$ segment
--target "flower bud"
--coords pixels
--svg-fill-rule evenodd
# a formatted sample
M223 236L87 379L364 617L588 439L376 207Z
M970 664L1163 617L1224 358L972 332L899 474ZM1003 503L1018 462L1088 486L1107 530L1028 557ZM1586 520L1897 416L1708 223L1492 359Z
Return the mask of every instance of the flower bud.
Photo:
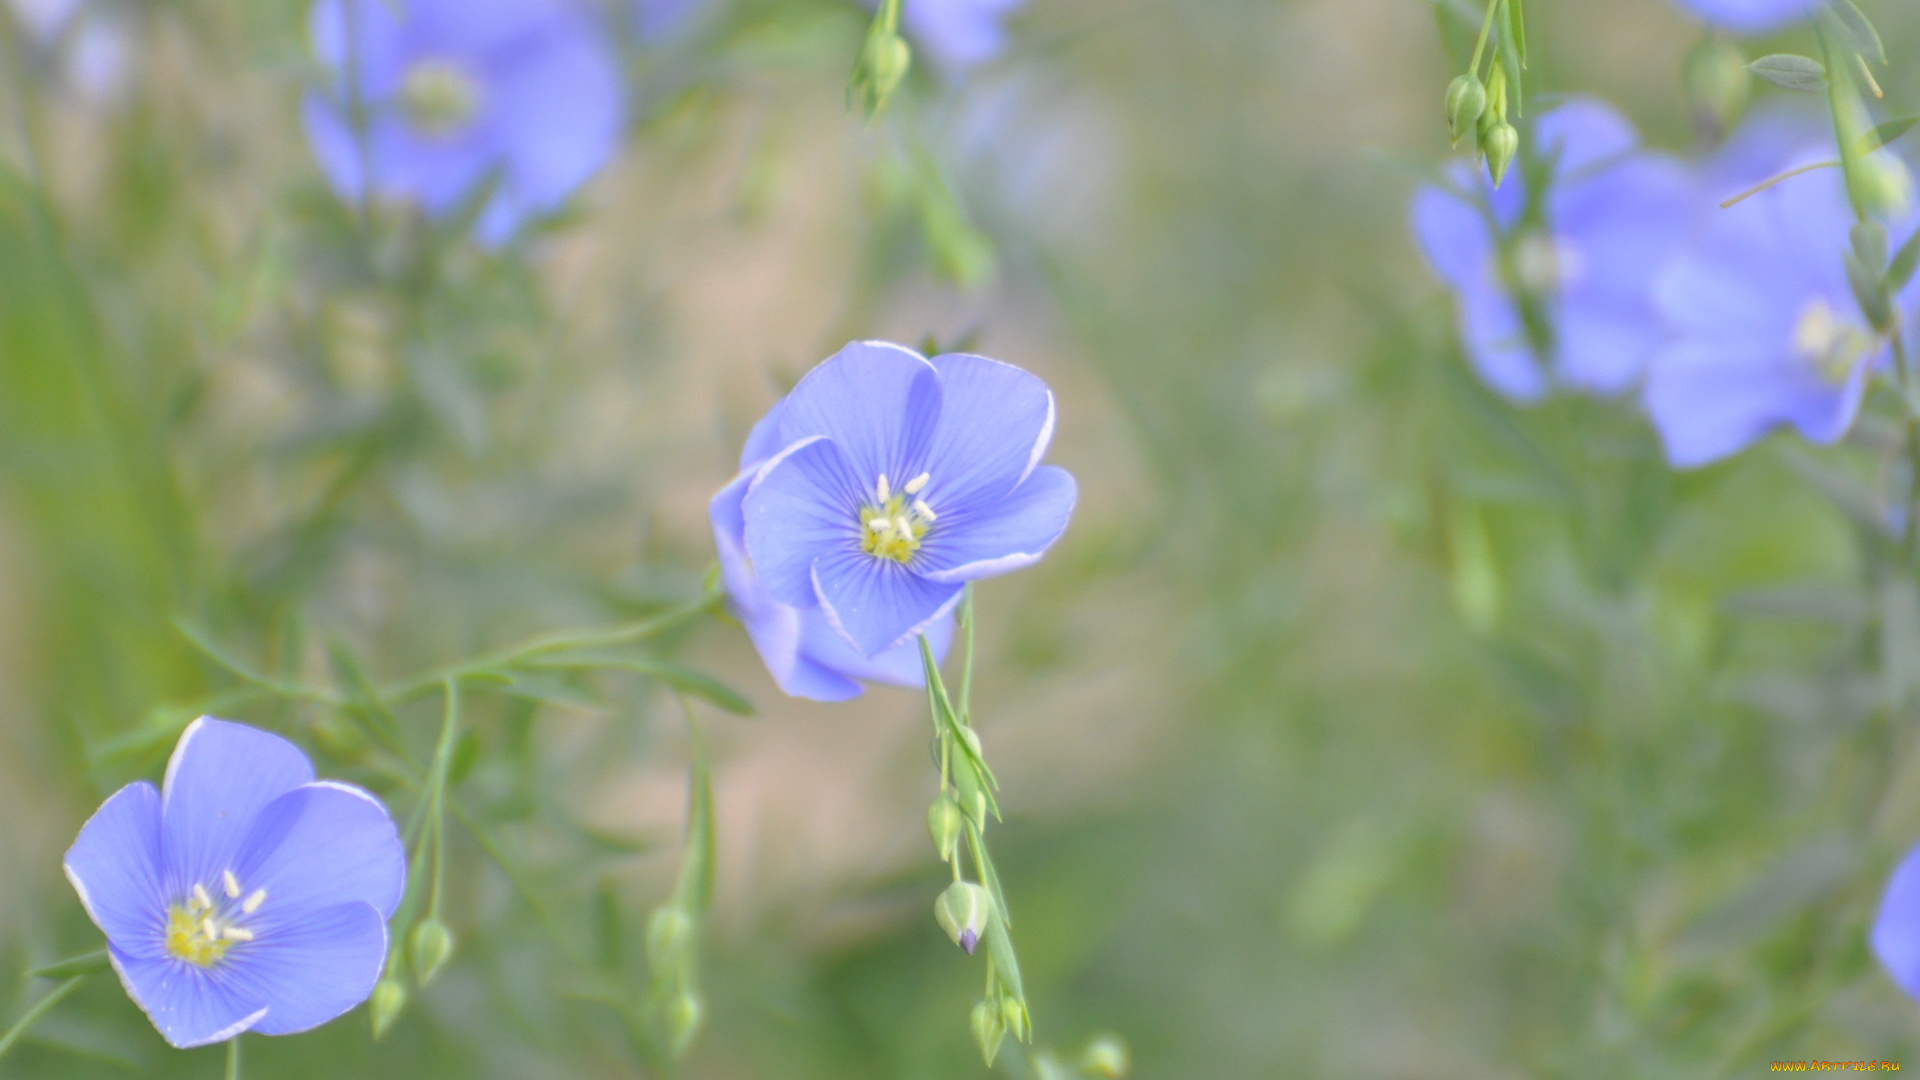
M697 942L697 927L693 919L678 907L665 906L655 910L648 919L646 945L649 963L655 975L680 970L689 965Z
M1684 77L1687 94L1697 123L1703 134L1716 140L1734 124L1744 110L1750 95L1751 81L1744 52L1731 41L1716 35L1704 40L1690 52L1685 62Z
M399 979L390 974L379 980L370 997L370 1012L373 1036L376 1040L382 1038L403 1010L407 1000L407 991Z
M1120 1080L1129 1074L1131 1065L1129 1048L1119 1037L1111 1034L1103 1034L1095 1037L1088 1045L1079 1060L1078 1067L1085 1074L1105 1080Z
M1031 1023L1029 1014L1023 1001L1010 996L1001 998L1000 1009L1002 1023L1008 1033L1012 1034L1019 1041L1028 1041L1031 1036Z
M669 1001L662 1010L660 1018L665 1047L671 1057L677 1059L683 1057L690 1048L700 1028L703 1019L704 1007L700 997L691 991L684 990Z
M948 795L943 794L930 805L928 812L928 829L942 862L950 862L955 856L960 835L964 826L964 815L958 804Z
M943 892L936 903L936 919L951 939L970 955L974 952L992 908L991 898L984 888L971 882L956 881Z
M1900 160L1888 153L1878 152L1860 159L1854 163L1851 194L1857 204L1866 214L1884 218L1902 218L1913 207L1915 194L1913 176Z
M1474 74L1464 74L1455 78L1447 89L1446 102L1451 142L1456 146L1467 133L1474 130L1479 118L1486 108L1487 98L1485 87Z
M1496 188L1501 184L1512 161L1518 152L1519 138L1517 130L1509 123L1501 122L1491 128L1482 144L1482 149L1485 154L1490 175Z
M429 984L450 956L454 942L450 930L438 919L431 918L415 926L409 940L410 954L418 985L423 987Z
M988 1067L992 1066L1005 1034L1005 1030L1000 1011L987 1001L982 999L973 1009L970 1018L972 1033Z

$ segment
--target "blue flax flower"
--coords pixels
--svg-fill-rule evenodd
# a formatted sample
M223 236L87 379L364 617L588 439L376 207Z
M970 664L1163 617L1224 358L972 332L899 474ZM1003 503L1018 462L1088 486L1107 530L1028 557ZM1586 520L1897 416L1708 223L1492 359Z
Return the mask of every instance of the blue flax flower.
M1868 378L1889 358L1888 342L1872 330L1854 298L1844 264L1854 217L1839 170L1826 169L1788 179L1725 210L1714 207L1686 249L1657 276L1654 294L1672 333L1650 362L1644 402L1674 467L1698 467L1737 453L1778 426L1790 424L1811 442L1831 443L1845 435L1860 408ZM1910 305L1913 289L1899 302ZM1895 229L1895 244L1906 234Z
M1416 194L1412 208L1413 230L1430 265L1456 292L1462 342L1479 375L1495 390L1517 403L1537 402L1558 386L1605 394L1621 393L1635 385L1662 331L1648 288L1649 271L1669 256L1684 236L1694 188L1684 169L1669 159L1637 149L1637 135L1629 122L1603 103L1579 98L1540 117L1534 136L1547 182L1542 196L1532 196L1518 169L1496 190L1479 170L1462 161L1451 172L1451 188L1425 187Z
M1027 0L902 0L902 28L907 36L943 70L952 74L960 74L997 56L1005 47L1004 17L1023 5ZM864 0L869 9L877 6L876 0Z
M924 686L924 669L916 642L903 642L867 659L831 626L820 606L795 607L776 600L755 573L746 555L743 504L749 485L765 461L782 448L778 440L784 402L775 405L750 433L742 453L740 473L710 501L710 514L722 576L733 614L740 619L777 684L787 695L823 701L847 700L862 694L861 680L913 687ZM937 661L943 659L951 641L955 621L951 615L936 620L926 631Z
M1812 15L1824 0L1675 0L1678 4L1708 23L1733 32L1745 34L1761 34L1777 30L1798 19Z
M875 660L937 626L953 610L967 582L1008 572L1037 562L1067 526L1077 495L1074 479L1060 468L1039 465L1054 431L1054 398L1042 380L1008 364L964 353L929 358L884 341L852 343L805 376L757 434L757 449L771 453L747 480L739 509L744 551L754 573L772 599L793 608L814 611L858 656Z
M615 57L598 28L564 0L321 0L312 10L311 31L317 56L335 74L328 88L308 94L302 111L311 143L327 177L343 198L357 202L370 197L417 202L431 217L453 212L485 182L495 185L477 223L478 236L489 245L501 244L529 217L554 210L615 153L624 121L624 93ZM355 133L349 103L357 99L365 113L364 139Z
M305 1031L331 1020L367 998L381 972L387 949L386 925L405 889L404 849L387 811L372 795L346 784L317 780L302 751L278 736L236 723L201 717L183 732L168 765L161 791L142 781L128 785L107 800L83 828L65 859L65 871L87 911L108 939L110 961L128 992L171 1045L183 1048L227 1040L247 1031L276 1035Z
M1872 950L1892 979L1910 996L1920 1000L1920 846L1908 853L1896 868L1888 884L1880 908L1870 931L1870 943Z

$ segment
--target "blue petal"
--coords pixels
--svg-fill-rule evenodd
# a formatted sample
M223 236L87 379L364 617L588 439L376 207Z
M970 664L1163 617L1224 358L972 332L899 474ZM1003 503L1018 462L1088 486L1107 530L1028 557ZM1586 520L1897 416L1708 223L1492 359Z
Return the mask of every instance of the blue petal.
M225 1041L257 1026L269 1011L266 1002L223 978L219 969L205 969L165 956L144 958L128 954L109 943L109 958L129 996L139 1005L169 1044L183 1049Z
M209 886L219 881L222 872L231 868L256 815L273 799L315 779L310 762L294 744L278 736L244 725L203 717L186 727L169 762L162 790L162 836L165 882L170 897L184 897L196 883Z
M1535 138L1542 154L1555 157L1555 175L1565 177L1626 153L1638 146L1638 135L1631 122L1611 106L1596 98L1573 98L1542 115L1536 125Z
M346 76L350 65L359 83L359 91L367 101L382 99L397 91L404 76L405 52L400 8L380 0L321 0L313 8L308 21L315 54L337 77L334 88L343 98L347 92Z
M152 785L140 781L124 787L104 802L84 826L64 859L64 870L92 920L115 945L130 956L149 957L163 954L167 893L161 877L160 795Z
M784 398L772 407L753 427L744 443L739 466L744 470L755 468L786 445L781 436L781 423L786 402Z
M941 378L942 410L926 463L931 480L919 496L941 513L947 507L997 502L1031 473L1047 450L1055 427L1055 398L1042 380L1012 365L970 354L946 354L932 361Z
M497 101L497 126L503 154L509 159L509 179L513 195L535 210L548 210L558 205L612 156L618 145L625 117L625 100L618 68L604 41L588 27L570 19L543 36L535 46L515 50L513 63L497 65L489 91Z
M1920 846L1903 857L1890 879L1870 934L1871 949L1893 980L1910 996L1920 1000Z
M811 607L817 603L811 578L814 561L836 552L860 553L859 510L864 501L854 472L834 442L816 436L788 447L763 465L750 484L743 505L745 547L754 570L773 598L795 607Z
M334 781L316 781L281 795L261 810L234 863L233 870L243 894L266 890L259 912L301 912L357 901L372 905L383 917L390 917L400 902L406 879L406 853L391 817L379 800L359 788Z
M859 491L871 492L880 476L885 475L895 488L924 471L926 456L942 407L940 380L932 364L914 351L887 342L855 342L818 365L799 382L786 400L781 423L782 441L788 445L817 435L832 439L851 468Z
M1764 34L1780 28L1795 20L1812 14L1822 0L1676 0L1680 5L1708 22L1739 33L1750 34Z
M1629 390L1641 379L1651 355L1669 333L1651 302L1645 299L1570 298L1560 306L1556 322L1557 374L1567 386L1609 396Z
M1698 467L1737 453L1778 425L1791 421L1815 441L1830 442L1842 435L1857 411L1864 378L1859 372L1843 387L1827 383L1808 364L1778 345L1773 356L1754 352L1741 343L1723 344L1689 339L1664 348L1653 359L1645 394L1645 406L1665 445L1669 462L1680 468Z
M1469 359L1482 379L1497 392L1517 403L1530 404L1545 398L1549 388L1545 374L1531 347L1517 307L1498 286L1483 286L1461 290L1458 303L1462 337Z
M942 514L926 535L912 565L913 572L934 583L953 584L994 576L1035 563L1065 530L1077 498L1077 487L1070 473L1050 465L1037 470L1004 499L995 504L976 506Z
M301 912L297 918L256 920L256 940L234 946L212 973L237 1000L264 1002L268 1012L252 1029L267 1035L291 1034L318 1027L368 998L383 969L388 943L385 920L370 904L347 903Z
M861 655L833 627L822 607L800 611L800 646L802 658L837 676L913 688L923 688L925 684L924 668L916 640L907 640L870 658ZM937 663L944 660L954 635L956 619L951 612L926 627L925 632Z
M1424 186L1415 194L1411 210L1412 228L1421 251L1435 271L1449 284L1457 289L1487 282L1494 255L1494 247L1490 221L1484 209L1460 193L1436 186Z
M856 549L832 553L814 563L814 586L828 623L864 657L874 657L930 629L935 621L949 614L963 592L964 585L931 582L891 559L875 558Z
M1025 0L904 0L903 23L908 34L932 55L938 64L950 71L962 71L994 57L1004 48L1005 32L1001 24L1002 14L1020 6Z

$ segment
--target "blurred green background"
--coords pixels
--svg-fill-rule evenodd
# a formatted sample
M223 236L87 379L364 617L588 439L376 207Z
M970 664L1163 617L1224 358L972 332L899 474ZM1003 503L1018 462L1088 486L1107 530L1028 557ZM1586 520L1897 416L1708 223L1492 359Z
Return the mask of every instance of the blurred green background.
M346 710L257 693L231 666L321 685L390 681L547 630L615 624L697 599L712 553L704 515L750 423L803 371L853 337L963 343L1046 376L1063 418L1051 457L1082 480L1074 528L1041 566L983 586L978 718L1008 816L996 834L1040 1044L1069 1059L1097 1032L1124 1036L1140 1077L1698 1077L1755 1075L1775 1058L1920 1060L1920 1014L1875 968L1863 941L1887 869L1920 835L1920 592L1847 501L1878 483L1872 421L1855 446L1815 452L1781 438L1706 472L1671 474L1631 405L1570 399L1519 411L1476 384L1453 344L1451 305L1406 238L1405 198L1447 154L1440 96L1453 70L1421 0L1030 0L1004 57L955 84L920 71L875 125L844 107L865 13L827 0L717 3L682 40L631 50L635 121L625 152L525 252L494 256L395 214L369 234L331 196L303 144L296 109L313 72L298 3L159 0L98 4L125 44L105 81L6 22L0 88L0 971L97 947L58 860L99 798L158 769L182 724L202 710L278 729L404 810L413 800ZM683 1076L943 1078L985 1075L964 1023L981 975L929 917L945 874L925 840L926 703L891 689L841 707L781 699L737 626L703 618L659 644L757 704L750 720L697 705L715 758L720 868L704 963L708 1022ZM476 696L450 866L457 958L379 1044L359 1011L314 1034L247 1041L250 1077L618 1077L651 1075L609 996L647 992L641 928L677 871L687 783L684 720L657 680L609 675ZM1536 88L1607 96L1668 150L1695 152L1679 70L1702 31L1660 0L1530 4ZM216 1077L220 1050L170 1051L111 979L97 978L0 1064L4 1077ZM1888 113L1920 112L1920 12L1904 0L1862 0L1888 40ZM438 717L431 700L397 710L405 740L424 753ZM48 986L20 979L0 999L10 1018Z

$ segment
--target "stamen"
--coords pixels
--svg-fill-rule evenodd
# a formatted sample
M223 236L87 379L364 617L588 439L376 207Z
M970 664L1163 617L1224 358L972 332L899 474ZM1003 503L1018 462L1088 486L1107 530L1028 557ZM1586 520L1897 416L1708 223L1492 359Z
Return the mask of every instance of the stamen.
M937 519L935 514L924 500L916 499L912 505L913 510L927 521L931 523Z
M212 906L211 900L203 885L197 883L193 886L192 893L195 902L202 910L211 910Z
M240 886L235 876L231 870L224 870L223 875L223 887L228 899L238 899L241 894Z
M925 488L931 478L929 473L924 472L908 482L903 489L906 495L911 496L916 495Z
M247 942L254 940L254 934L250 931L234 926L228 926L221 932L225 938L236 941Z
M241 909L244 914L251 914L258 909L267 897L266 889L258 889L248 897L242 905Z
M896 517L893 521L893 525L901 537L907 539L912 539L911 527L909 523L903 515L902 517Z
M881 474L878 478L876 489L879 502L884 503L890 501L891 495L888 480L885 474Z
M218 939L220 935L211 917L203 917L201 924L201 930L203 935L209 939Z

